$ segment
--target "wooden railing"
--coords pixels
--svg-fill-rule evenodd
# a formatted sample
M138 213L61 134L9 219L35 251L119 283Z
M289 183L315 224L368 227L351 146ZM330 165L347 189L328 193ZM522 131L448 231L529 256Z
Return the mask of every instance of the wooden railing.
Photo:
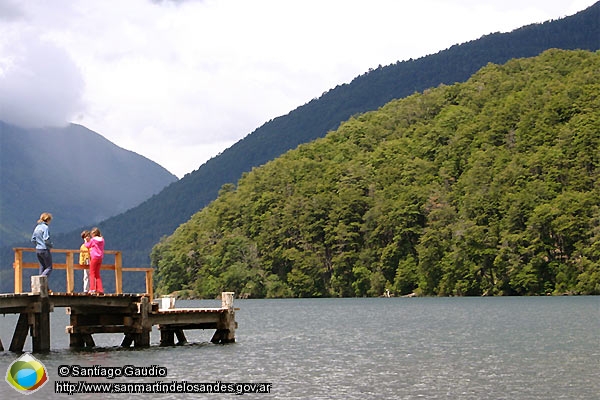
M115 293L122 294L122 272L145 272L146 294L153 300L153 268L122 268L122 255L121 251L109 250L105 250L105 255L114 255L114 264L101 264L101 270L113 270L115 273ZM75 254L79 254L81 250L51 249L52 254L61 253L66 254L66 263L60 263L53 262L53 269L62 269L66 270L66 289L67 293L73 293L75 284L74 279L74 271L86 269L90 267L80 265L74 262L75 258ZM22 277L23 269L27 268L32 269L39 269L39 263L35 262L23 262L23 252L31 252L35 253L36 250L31 248L14 248L14 261L13 265L14 271L14 293L23 293L22 286L23 286Z

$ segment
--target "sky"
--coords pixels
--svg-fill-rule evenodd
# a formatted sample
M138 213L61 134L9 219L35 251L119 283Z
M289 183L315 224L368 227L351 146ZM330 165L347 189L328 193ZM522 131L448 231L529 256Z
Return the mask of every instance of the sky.
M100 134L119 146L147 157L181 178L270 120L285 114L368 70L400 61L422 57L494 32L508 32L522 26L572 15L594 4L597 0L207 0L0 0L0 120L21 127L63 126L69 123L80 124Z

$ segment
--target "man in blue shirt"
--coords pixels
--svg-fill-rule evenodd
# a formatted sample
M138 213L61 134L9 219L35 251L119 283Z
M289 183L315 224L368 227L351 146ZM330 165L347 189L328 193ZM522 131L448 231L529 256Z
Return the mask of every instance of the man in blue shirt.
M31 240L36 246L36 254L40 264L39 275L49 276L52 271L52 256L50 250L52 246L48 224L52 221L52 214L45 212L41 214L41 215L37 225L33 232Z

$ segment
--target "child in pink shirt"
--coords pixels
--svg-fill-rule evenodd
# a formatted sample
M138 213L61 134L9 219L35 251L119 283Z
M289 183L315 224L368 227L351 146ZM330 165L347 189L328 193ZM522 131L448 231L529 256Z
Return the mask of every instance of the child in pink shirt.
M90 256L89 293L103 294L103 289L100 271L104 253L104 247L105 243L100 231L96 226L91 231L91 238L85 242L85 246L90 249Z

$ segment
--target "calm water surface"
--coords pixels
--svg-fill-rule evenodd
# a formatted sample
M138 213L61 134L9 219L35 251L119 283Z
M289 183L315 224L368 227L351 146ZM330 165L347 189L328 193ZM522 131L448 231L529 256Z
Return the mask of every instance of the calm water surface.
M208 399L239 398L236 394L182 394L178 395L76 394L72 396L54 393L54 380L78 381L83 378L58 378L59 365L72 365L113 367L157 365L168 369L167 378L118 378L113 380L85 378L87 382L108 382L121 383L166 381L213 382L271 382L271 394L245 394L240 398L302 399L593 399L600 393L600 297L515 298L435 298L236 300L238 328L235 345L210 345L211 331L186 331L189 345L165 348L157 347L160 336L156 329L152 334L152 346L148 349L120 349L122 334L100 334L94 336L98 348L90 351L70 350L64 328L69 320L62 309L56 309L52 316L52 352L35 356L46 366L51 382L26 399L68 398L81 399L204 398ZM9 345L17 318L8 315L0 319L0 336L5 346ZM0 352L0 373L5 377L7 368L18 356L9 352ZM0 399L21 397L2 379ZM221 302L203 301L178 301L177 306L218 306ZM32 342L28 339L24 350L30 351Z

